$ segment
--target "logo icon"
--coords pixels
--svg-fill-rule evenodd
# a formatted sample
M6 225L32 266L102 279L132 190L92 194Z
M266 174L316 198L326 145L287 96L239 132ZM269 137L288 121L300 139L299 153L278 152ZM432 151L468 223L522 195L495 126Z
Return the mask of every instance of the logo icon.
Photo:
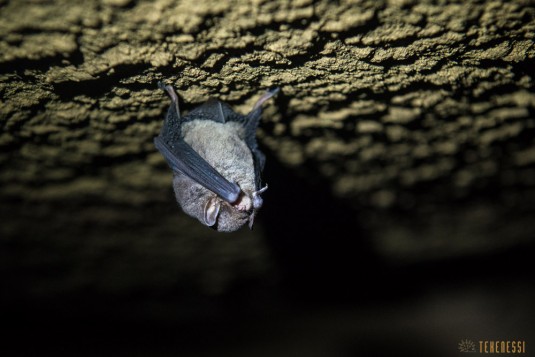
M474 342L472 340L464 339L459 342L458 347L459 351L465 353L475 353L476 351L476 346Z

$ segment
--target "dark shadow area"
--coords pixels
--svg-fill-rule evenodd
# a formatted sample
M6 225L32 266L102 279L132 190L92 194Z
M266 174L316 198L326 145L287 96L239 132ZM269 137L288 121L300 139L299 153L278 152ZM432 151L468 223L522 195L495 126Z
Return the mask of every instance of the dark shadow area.
M327 182L323 182L320 178L302 178L286 169L273 157L268 156L265 177L270 189L266 197L266 203L262 210L262 218L266 231L269 245L281 269L283 290L287 293L311 301L338 301L368 294L361 284L368 284L382 274L382 265L370 246L369 235L361 227L357 219L358 213L348 205L332 196Z
M244 356L257 355L264 356L323 355L352 356L416 355L451 356L458 354L457 345L461 339L518 339L533 342L533 323L535 290L527 269L534 250L524 250L484 257L402 268L382 267L380 276L368 269L366 280L353 279L364 293L350 300L346 292L341 302L339 291L347 289L339 278L350 273L339 273L333 268L325 271L325 275L341 275L328 283L318 279L314 287L310 277L304 279L310 284L291 285L292 279L303 278L303 273L290 273L284 290L292 292L292 296L265 301L260 309L244 309L238 302L259 298L254 295L230 295L218 300L197 300L176 302L179 296L155 297L146 292L131 296L76 296L43 302L19 301L19 306L3 315L3 349L6 356L73 356ZM307 264L294 256L296 263ZM147 312L144 318L139 317L142 310ZM358 288L351 291L356 296Z
M278 274L278 282L270 285L243 279L222 296L210 296L188 292L188 286L176 286L170 289L142 286L137 290L103 294L91 289L82 289L70 294L37 298L30 294L12 299L9 291L3 289L3 356L272 356L381 356L388 355L407 356L422 355L445 356L458 355L457 344L463 339L518 339L533 342L533 325L535 289L529 270L535 250L530 245L502 251L412 264L387 264L372 247L372 235L361 228L357 212L332 196L320 179L305 180L287 170L272 157L268 157L266 175L270 189L260 218ZM158 217L176 208L172 202L164 207L152 207L137 224L108 226L102 233L112 236L120 232L142 230L145 225L149 234ZM9 266L2 265L2 286L9 287L9 281L30 285L47 275L61 274L66 267L50 265L45 270L9 273ZM7 252L31 248L6 246ZM123 274L132 275L133 271L125 270Z

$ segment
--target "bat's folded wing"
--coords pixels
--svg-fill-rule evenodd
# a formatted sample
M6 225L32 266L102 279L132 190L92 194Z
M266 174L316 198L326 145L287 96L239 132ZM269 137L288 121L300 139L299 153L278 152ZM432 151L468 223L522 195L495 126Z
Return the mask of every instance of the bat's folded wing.
M172 147L165 142L159 135L154 140L154 144L164 157L168 163L172 170L184 174L196 182L219 196L229 203L234 203L239 197L241 191L238 185L230 182L226 179L213 167L205 160L189 145L183 140L177 140Z

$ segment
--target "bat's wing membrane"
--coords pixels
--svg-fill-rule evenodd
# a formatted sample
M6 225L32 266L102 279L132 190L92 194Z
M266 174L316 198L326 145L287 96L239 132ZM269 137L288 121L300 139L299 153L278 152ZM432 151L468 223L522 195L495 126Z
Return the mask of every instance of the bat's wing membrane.
M243 116L235 113L229 105L213 98L210 98L207 102L188 113L184 119L184 121L195 120L210 120L221 123L224 123L228 121L238 121L243 122Z
M172 170L184 174L202 186L215 193L229 203L234 203L238 198L241 191L238 185L227 180L183 140L176 141L172 147L165 142L160 135L154 139L155 145L167 161Z
M164 157L172 170L183 174L190 178L207 189L215 193L229 203L234 203L238 198L241 191L238 185L230 182L226 179L213 167L205 160L188 144L183 139L181 135L181 129L182 121L187 121L187 117L181 119L178 107L178 98L172 87L161 84L160 87L168 92L173 101L167 113L160 135L154 139L154 144ZM206 108L217 110L217 107L211 106Z

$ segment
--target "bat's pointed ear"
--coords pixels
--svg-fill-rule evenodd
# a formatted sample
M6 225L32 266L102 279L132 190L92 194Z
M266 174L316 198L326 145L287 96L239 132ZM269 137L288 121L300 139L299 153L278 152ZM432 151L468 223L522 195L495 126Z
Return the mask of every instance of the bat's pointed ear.
M213 199L208 200L204 208L204 214L203 216L204 220L204 224L210 227L215 225L217 221L218 216L220 209L220 202L215 198L211 198Z

